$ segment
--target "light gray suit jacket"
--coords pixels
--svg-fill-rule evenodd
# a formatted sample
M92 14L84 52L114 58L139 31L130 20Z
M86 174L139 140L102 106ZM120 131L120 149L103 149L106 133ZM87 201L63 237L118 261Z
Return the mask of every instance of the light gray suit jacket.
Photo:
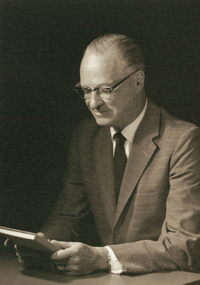
M136 133L125 171L117 205L115 200L112 145L109 128L98 126L92 119L81 123L76 129L72 140L69 159L69 166L65 189L61 195L51 218L42 230L49 238L62 240L81 241L93 245L110 245L119 260L125 267L128 273L144 273L165 270L187 270L196 271L200 270L200 131L198 127L170 116L167 112L150 102L144 117Z

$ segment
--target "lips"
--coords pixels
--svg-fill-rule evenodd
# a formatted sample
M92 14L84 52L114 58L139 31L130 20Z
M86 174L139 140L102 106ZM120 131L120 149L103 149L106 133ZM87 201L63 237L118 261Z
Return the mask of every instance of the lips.
M100 111L96 110L92 110L92 113L95 115L100 116L105 114L106 113L110 112L110 110Z

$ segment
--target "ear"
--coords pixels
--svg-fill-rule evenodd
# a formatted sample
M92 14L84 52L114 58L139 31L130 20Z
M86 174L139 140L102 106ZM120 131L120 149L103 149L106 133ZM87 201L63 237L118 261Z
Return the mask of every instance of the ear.
M140 70L137 71L135 76L136 76L135 82L137 90L140 91L144 88L145 79L145 75L144 71L140 69Z

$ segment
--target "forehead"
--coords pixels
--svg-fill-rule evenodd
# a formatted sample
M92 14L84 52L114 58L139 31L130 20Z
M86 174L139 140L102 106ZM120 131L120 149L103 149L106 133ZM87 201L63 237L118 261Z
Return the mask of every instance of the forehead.
M92 83L93 81L98 81L100 82L93 82L95 83L104 83L106 80L111 82L113 81L113 77L120 75L122 72L124 68L124 63L119 53L116 49L111 50L111 48L104 53L102 54L95 52L88 51L84 56L81 63L80 69L81 85L83 81L84 85L88 82Z

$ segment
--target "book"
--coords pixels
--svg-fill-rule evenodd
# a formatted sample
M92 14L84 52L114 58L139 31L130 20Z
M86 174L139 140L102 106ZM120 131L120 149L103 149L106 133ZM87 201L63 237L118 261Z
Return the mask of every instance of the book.
M60 248L53 244L48 240L35 233L23 231L16 229L5 227L0 226L0 235L4 237L13 241L14 243L36 251L47 253L51 254L59 250Z

